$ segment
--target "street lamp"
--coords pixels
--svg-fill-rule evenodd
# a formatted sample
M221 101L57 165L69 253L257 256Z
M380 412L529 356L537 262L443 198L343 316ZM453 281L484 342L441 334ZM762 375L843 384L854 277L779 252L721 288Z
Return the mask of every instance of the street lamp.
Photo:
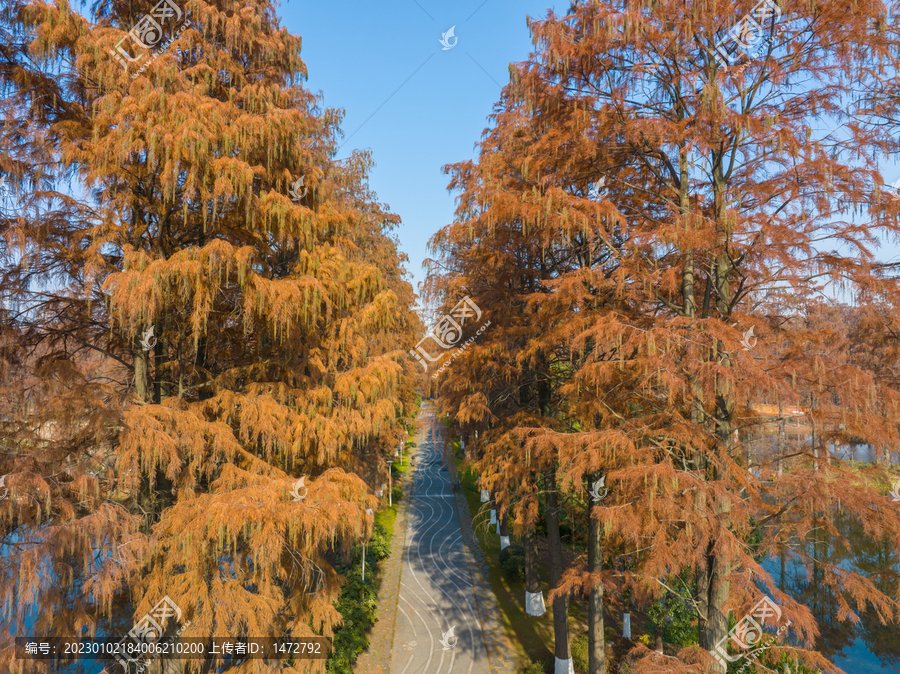
M362 567L362 580L364 583L365 579L366 554L366 543L364 540L363 544ZM374 517L373 509L366 509L366 515Z
M392 506L392 483L391 464L395 461L391 460L387 460L389 467L389 506Z

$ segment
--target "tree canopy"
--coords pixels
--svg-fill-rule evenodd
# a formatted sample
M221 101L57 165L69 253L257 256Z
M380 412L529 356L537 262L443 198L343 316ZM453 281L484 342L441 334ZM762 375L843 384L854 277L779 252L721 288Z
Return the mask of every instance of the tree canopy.
M341 617L332 604L342 582L332 565L372 533L373 490L386 478L388 457L415 409L416 368L407 353L421 329L392 229L400 222L366 185L373 158L365 151L336 160L342 111L323 108L321 98L306 89L300 39L280 26L273 3L228 1L148 4L97 2L87 17L65 2L15 2L4 9L2 169L16 200L1 219L4 395L2 472L10 496L0 506L2 605L0 667L9 668L12 633L119 635L166 595L182 609L186 637L220 634L330 636ZM322 670L323 660L303 660L286 671Z
M900 549L900 512L881 491L887 478L881 465L861 469L836 456L835 447L851 441L869 444L884 464L898 452L896 365L880 355L893 345L898 280L877 258L879 244L900 234L897 200L886 193L877 161L896 152L896 115L898 35L887 4L781 3L762 20L762 50L723 57L717 47L724 32L763 3L652 2L573 3L567 14L530 22L535 49L529 61L515 66L475 160L447 167L460 197L455 221L436 235L431 294L450 302L464 290L495 315L491 332L440 381L443 408L465 425L482 429L481 475L511 505L518 504L523 522L536 518L535 485L588 506L591 524L603 530L604 569L571 568L553 595L600 587L657 599L670 590L665 581L688 571L694 574L694 589L677 588L699 620L699 644L666 661L667 671L726 671L710 654L728 633L730 612L739 619L765 594L780 605L795 642L780 641L764 656L773 664L786 653L815 669L839 671L813 648L818 629L809 608L779 589L761 561L785 551L836 592L838 619L853 621L870 605L886 623L899 619L897 596L864 575L817 558L808 536L843 537L833 519L850 513L868 535ZM789 454L751 451L752 435L772 420L758 410L764 404L800 407L812 438ZM658 671L659 657L645 648L637 671ZM602 477L610 494L598 504L585 492Z

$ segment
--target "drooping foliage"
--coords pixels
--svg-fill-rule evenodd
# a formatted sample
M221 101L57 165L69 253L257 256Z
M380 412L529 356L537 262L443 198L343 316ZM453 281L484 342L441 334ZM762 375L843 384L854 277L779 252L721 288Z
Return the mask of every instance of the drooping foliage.
M7 669L11 631L63 635L78 630L120 636L164 596L170 596L191 623L184 637L221 634L329 636L341 617L332 604L342 583L333 566L372 531L373 492L386 476L385 464L415 406L416 372L407 354L421 330L392 230L399 222L366 186L372 157L361 151L336 160L341 115L305 89L299 39L280 26L271 2L172 2L162 31L173 40L129 64L114 52L127 33L156 7L99 1L87 17L65 2L15 2L4 9L2 168L15 206L3 208L3 353L10 408L2 420L4 450L0 465L10 497L0 503L2 602L0 668ZM305 660L290 671L324 668L323 661ZM25 671L47 671L35 660Z
M522 477L555 471L558 486L592 503L592 518L603 524L606 572L571 570L564 591L631 587L644 602L665 597L664 579L690 571L696 580L681 596L697 612L700 645L684 649L670 671L725 671L709 655L737 619L767 593L781 606L800 647L781 640L764 655L775 663L788 650L812 667L836 671L812 646L817 629L809 608L777 587L760 560L784 552L801 567L816 564L821 582L836 591L839 620L854 621L870 606L887 624L900 618L896 599L863 574L817 560L807 544L809 532L840 538L834 518L852 512L868 535L900 549L900 511L884 494L885 475L879 465L862 469L843 460L835 449L850 442L867 443L883 461L896 453L900 397L893 366L881 368L894 346L896 280L877 262L879 242L898 236L898 201L885 192L877 161L896 150L885 91L896 91L898 34L887 3L782 3L764 26L771 39L761 51L727 65L716 58L717 41L757 3L661 2L574 2L568 14L530 23L536 48L531 59L515 68L476 160L449 167L461 198L456 220L434 238L439 262L430 281L433 293L451 302L461 287L481 287L496 318L481 348L456 361L440 387L445 412L485 428L480 468L485 480L527 504L536 486ZM750 439L773 421L759 410L772 405L800 409L809 435L786 452L750 451ZM546 416L506 414L527 368L540 358L550 390ZM609 494L592 502L584 490L602 476ZM639 671L657 671L656 655L644 648Z

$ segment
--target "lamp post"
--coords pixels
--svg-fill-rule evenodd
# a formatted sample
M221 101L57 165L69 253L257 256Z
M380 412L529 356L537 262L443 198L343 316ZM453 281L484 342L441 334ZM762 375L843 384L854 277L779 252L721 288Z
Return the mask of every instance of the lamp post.
M362 567L362 581L365 581L366 554L366 543L364 540L363 544ZM373 509L366 509L367 516L373 516Z
M389 467L389 507L393 506L392 505L392 479L391 466L394 461L392 460L387 460Z

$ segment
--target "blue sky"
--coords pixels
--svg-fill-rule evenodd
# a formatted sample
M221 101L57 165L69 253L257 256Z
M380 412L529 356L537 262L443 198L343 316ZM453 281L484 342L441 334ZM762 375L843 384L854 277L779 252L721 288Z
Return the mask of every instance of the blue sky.
M354 149L371 149L375 163L370 182L379 199L404 219L396 233L409 259L408 268L416 290L424 277L422 262L427 256L427 241L436 231L452 221L455 196L446 190L450 178L440 170L444 165L475 157L475 143L480 139L501 89L509 80L508 63L526 60L532 47L525 17L543 18L549 9L563 15L569 6L569 0L459 0L453 4L436 0L394 0L383 2L288 0L277 7L285 28L302 37L302 56L308 69L307 89L323 93L325 106L345 109L343 145L337 156L343 159ZM440 39L454 25L455 47L443 50ZM897 246L889 242L878 257L896 260ZM899 176L896 165L881 167L889 183Z
M285 28L302 37L302 56L309 70L308 89L323 92L325 106L345 109L344 144L337 157L344 158L354 149L371 149L376 164L369 183L380 199L404 219L396 232L410 260L408 265L416 290L424 277L422 266L429 237L453 219L454 197L446 188L450 178L441 171L443 165L475 157L475 143L479 140L502 88L509 80L509 63L526 60L532 47L525 17L543 18L549 8L564 13L569 0L461 0L451 3L434 0L392 0L388 2L324 2L320 0L290 0L277 7ZM444 51L440 39L454 25L455 47Z

